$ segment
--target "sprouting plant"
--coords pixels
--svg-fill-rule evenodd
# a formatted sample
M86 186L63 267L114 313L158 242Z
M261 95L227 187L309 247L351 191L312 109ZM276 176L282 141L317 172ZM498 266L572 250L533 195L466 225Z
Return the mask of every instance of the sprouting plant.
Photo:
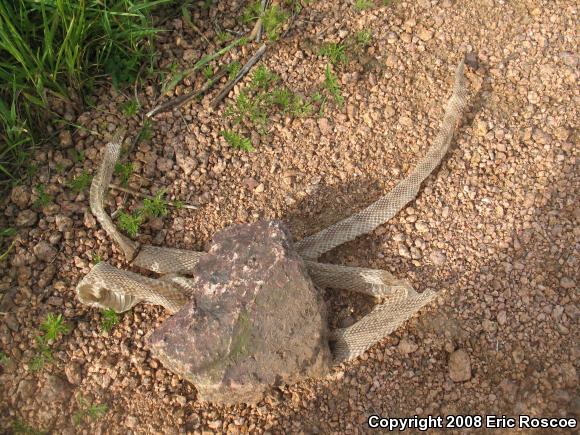
M340 106L342 106L344 102L344 98L341 94L340 88L337 77L332 71L328 64L325 71L325 77L324 86L336 103Z
M101 262L102 261L102 257L97 253L93 253L92 256L92 260L95 265Z
M357 43L365 47L371 44L372 38L372 32L369 30L361 30L363 31L359 31L356 35L356 39Z
M130 117L136 115L140 107L139 101L135 99L131 99L122 104L121 109L122 112L124 116Z
M292 103L294 98L294 94L289 90L285 88L277 88L272 93L272 103L278 106L285 112L289 109Z
M103 332L107 332L112 329L112 327L118 324L119 322L119 317L117 313L113 310L111 309L107 309L102 312L103 318L101 325L101 329Z
M343 64L348 62L348 58L345 51L345 47L343 44L333 43L326 43L319 49L319 54L328 58L333 65Z
M246 138L233 131L221 131L220 134L224 137L226 141L232 148L246 151L250 152L255 150L254 149L249 138Z
M220 44L227 42L231 39L231 35L229 33L222 31L221 31L217 33L217 39Z
M228 80L232 80L237 76L241 69L241 64L239 61L235 61L231 63L230 63L227 68L228 76Z
M205 78L209 80L210 79L213 77L214 73L213 69L211 65L207 65L203 68L202 72Z
M130 237L136 237L139 231L140 227L143 222L143 217L141 213L129 214L123 211L121 211L118 218L118 222L119 228L127 233Z
M130 162L129 162L125 164L117 163L115 165L115 169L114 171L116 175L120 177L121 185L126 186L127 186L129 179L132 174L134 169L134 165Z
M74 193L79 193L89 187L91 183L92 177L85 169L80 176L79 175L69 182L69 186Z
M150 141L153 135L152 124L151 120L150 119L146 119L143 124L143 125L140 130L138 136L138 140L141 141L146 141L144 142Z
M38 195L38 197L35 201L33 205L37 208L41 208L46 206L51 203L53 199L51 195L47 194L43 185L37 185L36 187L36 191Z
M262 18L262 22L265 34L269 39L274 41L278 39L280 35L280 31L283 24L289 16L289 14L277 5L273 4L272 6L266 9L263 13Z
M38 430L34 428L21 419L16 419L11 426L12 433L16 435L43 435L48 432Z
M43 368L45 364L51 362L53 358L52 356L52 352L44 336L37 336L36 339L37 345L36 350L36 354L32 358L28 364L29 369L34 372L39 370Z
M82 163L85 159L85 152L81 150L78 150L74 148L71 148L68 150L68 154L73 161L74 162L78 164L78 163Z
M374 5L373 1L371 0L356 0L354 5L357 10L361 11L366 10L373 7Z
M4 352L0 352L0 365L7 365L10 360L10 359Z
M86 399L81 396L78 400L79 406L79 410L73 415L74 423L77 425L81 424L86 418L90 418L91 420L95 420L105 415L108 410L107 405L103 404L93 404L89 403Z
M272 84L278 81L279 77L275 74L262 65L260 65L253 74L251 79L250 86L251 88L264 90L268 88Z
M143 204L143 214L147 217L159 217L167 215L168 212L167 207L167 201L163 197L165 194L165 190L161 189L153 198L148 198L144 199Z
M62 314L54 315L53 313L49 313L45 321L41 324L41 328L45 333L45 341L56 340L59 334L65 335L70 332L70 327L65 324Z
M229 106L228 107L225 112L226 116L232 117L235 123L240 123L245 119L249 119L253 122L263 126L266 122L267 114L264 108L261 104L261 99L249 97L244 91L238 95L234 104Z

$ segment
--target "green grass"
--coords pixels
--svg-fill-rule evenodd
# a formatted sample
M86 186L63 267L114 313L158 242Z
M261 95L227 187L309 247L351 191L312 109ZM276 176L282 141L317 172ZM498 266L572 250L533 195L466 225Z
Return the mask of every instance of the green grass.
M124 116L129 117L133 116L137 114L140 108L140 105L137 99L132 99L122 104L121 108L121 112L122 112Z
M251 78L250 87L256 89L266 90L273 84L279 81L279 78L276 74L269 70L265 66L261 65L256 68L256 69Z
M143 214L147 217L160 217L168 215L167 205L167 201L163 197L165 194L165 190L161 189L153 198L148 198L144 199L143 204Z
M97 253L93 253L92 256L92 261L95 265L100 263L102 261L102 257Z
M37 185L35 189L38 195L38 197L32 205L36 208L42 208L50 204L53 200L52 196L46 193L45 191L45 187L42 185Z
M4 239L7 239L16 235L16 229L9 227L4 228L0 228L0 261L2 261L6 258L13 248L15 244L15 240L14 239L9 243L7 248L4 248Z
M220 133L226 141L232 148L249 152L256 150L253 147L249 138L244 137L233 131L221 131Z
M71 329L64 321L62 314L54 315L53 313L49 313L45 321L41 323L40 327L44 334L36 337L37 346L36 349L36 353L29 362L28 366L31 371L37 371L42 369L45 365L53 360L52 352L50 345L61 336L69 333Z
M41 329L45 332L44 336L46 341L51 340L56 340L59 335L67 335L70 331L70 327L64 323L64 320L61 314L56 315L49 313L45 321L41 325Z
M375 6L372 0L356 0L354 6L358 11L361 11L369 9Z
M290 15L289 12L277 5L273 5L263 11L262 9L260 0L256 0L244 9L242 16L242 21L245 23L251 23L261 18L264 32L267 38L273 41L277 40L279 38L282 27Z
M342 106L344 103L344 98L341 94L340 86L338 82L338 78L336 76L332 71L328 64L325 70L325 77L324 86L337 105Z
M345 47L343 44L333 43L326 43L320 48L319 54L328 58L333 65L344 64L348 63L348 58L346 54Z
M103 319L102 320L101 325L101 329L103 332L107 332L111 330L113 327L119 323L119 316L114 310L108 309L102 312Z
M122 186L127 186L130 178L134 170L134 166L131 162L125 163L127 164L116 163L114 171L115 175L119 176L120 180Z
M48 432L38 430L34 428L21 419L16 419L11 426L11 433L15 435L43 435Z
M371 44L373 36L371 31L369 30L363 30L356 33L356 42L364 47L368 46Z
M50 122L64 115L61 102L77 111L83 108L86 97L90 95L97 82L110 79L116 87L135 82L142 64L151 64L154 58L153 38L157 32L152 14L155 9L173 4L178 0L0 0L0 177L16 179L26 167L32 147L39 141L48 139Z
M131 214L121 211L118 218L118 225L121 230L126 232L129 236L134 237L138 235L140 228L144 220L142 213L138 212Z
M4 352L0 352L0 365L7 365L10 360L10 359Z
M228 74L228 78L230 81L236 78L241 69L242 65L239 61L234 61L228 65L227 70Z
M73 416L73 418L75 425L80 425L84 421L88 419L95 420L105 415L108 410L107 405L103 404L93 404L89 403L86 399L81 396L78 400L79 405L79 409Z
M81 174L77 176L70 181L69 186L74 193L79 193L87 189L91 185L92 177L85 169Z

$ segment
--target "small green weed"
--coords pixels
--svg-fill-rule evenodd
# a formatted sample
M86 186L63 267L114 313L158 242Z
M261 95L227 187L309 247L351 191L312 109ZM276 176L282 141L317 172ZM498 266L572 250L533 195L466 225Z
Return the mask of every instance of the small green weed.
M372 0L356 0L354 5L355 9L359 10L360 11L366 10L371 8L375 5L374 4Z
M68 148L67 152L69 156L74 163L78 164L84 162L85 158L85 152L81 150L78 150L74 148Z
M138 136L138 140L141 141L147 142L151 140L153 136L152 122L150 119L146 119L143 124L143 125L140 130Z
M228 107L225 112L226 116L233 118L234 122L239 123L245 119L249 119L253 122L261 126L265 125L267 118L267 114L262 104L262 98L253 98L243 91L237 97L234 104L229 106Z
M0 365L7 365L10 360L10 359L4 352L0 352Z
M53 200L52 196L46 193L45 188L43 185L37 185L36 187L36 191L38 195L38 197L35 201L33 205L37 208L42 208L50 204Z
M0 231L0 247L4 246L3 239L7 238L12 237L16 234L16 230L13 228L8 227L6 228L1 228ZM15 244L15 240L13 238L12 242L10 242L8 246L4 251L0 253L0 261L3 261L8 255L11 251Z
M134 169L134 165L130 162L126 163L127 164L116 163L114 172L120 179L121 185L127 186L131 175L132 175Z
M70 332L70 328L64 321L62 314L55 315L49 312L45 321L41 324L41 328L45 333L44 337L45 341L55 340L58 338L59 334L64 335L68 334Z
M226 141L232 148L246 151L250 152L255 150L254 149L249 138L246 138L233 131L221 131L220 134L224 137Z
M100 263L102 261L102 257L97 253L93 253L92 256L92 261L95 265Z
M251 88L265 90L269 88L273 84L277 82L279 78L276 74L269 70L264 66L260 65L253 74L251 79L250 86Z
M130 237L136 237L142 224L144 219L142 214L138 212L134 214L129 214L123 211L121 211L118 218L118 222L119 228L127 233Z
M101 324L101 329L103 332L107 332L111 330L113 327L119 323L119 315L113 310L109 309L102 311L103 318Z
M216 36L217 36L218 43L222 44L231 40L232 38L232 36L228 33L223 31L219 31L221 32L218 32Z
M79 193L83 191L89 187L91 183L92 177L85 169L82 173L69 182L69 186L74 193Z
M319 52L319 54L328 58L333 65L344 64L348 63L348 58L345 51L345 47L343 44L333 43L327 43L322 46Z
M278 39L280 35L281 28L289 16L289 14L278 6L274 4L263 13L262 18L262 22L264 31L266 35L270 40L274 41Z
M93 404L89 403L86 399L81 396L78 400L79 405L79 409L73 416L73 418L75 425L79 425L88 418L92 420L95 420L105 415L108 410L107 405L103 404Z
M131 99L121 105L121 110L124 116L129 117L133 116L137 114L140 107L139 101L135 99Z
M48 432L38 430L34 428L21 419L16 419L11 426L12 433L16 435L43 435Z
M147 217L159 217L166 216L168 212L167 207L167 201L163 197L166 193L164 189L162 189L152 198L148 198L144 199L143 204L143 214Z
M45 365L53 360L52 352L49 346L45 341L42 336L38 336L40 337L36 337L37 345L36 349L36 353L33 357L28 364L29 369L34 372L42 369Z
M363 30L356 33L356 42L364 47L368 46L371 44L373 36L371 31L369 30Z
M344 103L344 98L341 94L340 88L337 77L332 71L328 64L325 71L325 77L324 86L325 88L338 106L342 106Z
M214 74L213 68L211 65L207 65L203 68L202 72L205 78L208 80L212 78Z
M228 65L227 71L228 73L228 78L230 81L236 78L241 69L241 63L238 61L234 61Z

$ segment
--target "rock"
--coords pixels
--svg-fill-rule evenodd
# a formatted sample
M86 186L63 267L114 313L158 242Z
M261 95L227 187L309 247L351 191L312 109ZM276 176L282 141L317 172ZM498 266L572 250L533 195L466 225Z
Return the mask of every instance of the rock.
M506 311L501 310L497 315L497 321L499 325L505 325L507 321L507 315Z
M318 120L318 125L320 130L322 134L329 134L332 132L332 128L330 126L328 119L323 117Z
M13 332L18 332L20 326L18 320L14 314L10 313L9 313L4 316L4 321L10 330L15 331Z
M418 345L412 341L407 339L402 339L399 343L398 348L399 352L404 355L406 355L414 352L418 349Z
M325 303L309 278L303 260L293 249L286 228L279 221L260 221L253 224L232 226L216 234L207 254L201 257L194 273L193 283L195 298L153 332L148 342L152 353L169 369L195 384L201 400L232 404L240 402L254 403L260 400L269 386L295 382L308 376L321 376L328 371L331 358L328 342Z
M20 208L23 209L28 206L30 199L30 194L26 188L22 185L18 185L13 188L11 194L11 201Z
M446 261L446 256L443 252L439 250L434 250L429 256L430 261L435 265L439 266L443 265Z
M41 396L44 401L48 403L61 403L63 404L68 401L72 393L72 386L65 380L58 376L49 374L46 378L46 383L41 392Z
M38 286L41 287L45 287L49 285L52 281L56 273L56 265L54 264L48 264L41 273L38 280Z
M453 352L449 357L448 370L450 378L455 382L461 382L468 381L471 377L471 369L470 358L468 354L464 350L460 349Z
M386 118L390 118L394 116L396 113L396 111L393 106L389 105L388 104L385 108L384 113L385 111L385 116Z
M428 41L433 38L434 33L432 30L421 28L418 33L419 38L423 41Z
M82 380L82 365L76 361L72 361L65 366L64 371L66 377L69 383L75 385L79 385Z
M576 286L575 281L570 278L566 277L563 277L560 281L560 286L563 288L567 289L571 289L575 287Z
M409 259L411 258L411 253L407 247L405 245L401 244L400 246L399 244L398 252L401 257Z
M421 221L417 221L415 224L415 226L416 230L420 233L425 233L429 232L429 227L426 223Z
M38 260L48 262L52 260L56 256L57 252L49 243L43 240L41 241L33 247L33 251Z
M60 145L63 147L69 147L73 145L72 136L71 132L65 129L60 131L59 136Z
M16 217L15 222L16 226L21 227L28 227L32 226L36 224L38 218L37 213L30 209L28 209L20 212Z
M57 215L55 218L55 223L57 228L59 232L63 232L73 227L73 220L69 217L62 215Z
M25 401L32 398L36 390L36 383L31 380L22 380L18 385L16 393L16 396L20 398L21 400Z

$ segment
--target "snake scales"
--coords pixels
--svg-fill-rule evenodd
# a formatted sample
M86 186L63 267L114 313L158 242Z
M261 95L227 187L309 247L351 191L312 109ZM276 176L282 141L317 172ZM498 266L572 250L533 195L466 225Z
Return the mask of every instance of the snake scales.
M351 326L334 330L331 334L331 340L335 341L334 356L336 363L355 358L393 331L425 305L435 298L436 293L430 289L418 294L405 280L398 280L385 270L380 270L320 263L315 260L322 254L357 237L371 232L391 218L416 196L422 183L440 163L449 148L455 130L466 106L467 96L464 74L464 62L460 61L456 70L453 91L447 103L441 128L432 145L411 173L380 199L359 212L325 229L299 241L294 246L304 259L313 282L319 287L338 288L362 293L381 299L371 312ZM77 296L82 303L119 312L127 311L140 301L164 306L170 313L175 313L191 298L195 297L190 275L202 252L146 245L141 246L120 233L104 209L104 197L120 152L120 140L115 140L107 145L102 164L93 180L90 191L90 204L92 212L106 232L119 245L129 264L161 274L161 279L148 278L133 272L118 269L106 263L99 263L83 278L76 288Z

